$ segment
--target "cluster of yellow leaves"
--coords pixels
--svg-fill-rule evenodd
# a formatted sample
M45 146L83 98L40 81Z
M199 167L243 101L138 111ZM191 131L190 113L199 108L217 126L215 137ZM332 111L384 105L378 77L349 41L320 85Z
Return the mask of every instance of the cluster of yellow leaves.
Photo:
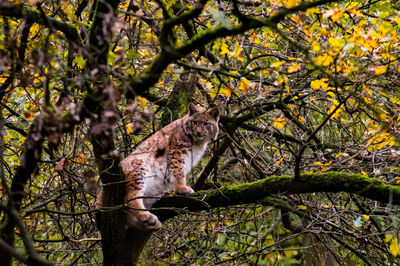
M228 86L223 85L219 87L212 87L209 93L212 98L214 98L219 95L227 97L231 97L232 93L232 89Z
M147 108L149 104L149 102L146 98L138 96L139 97L136 97L138 105L139 108L143 110Z
M392 47L398 43L398 30L395 26L400 27L400 18L391 18L384 12L378 17L373 19L369 19L359 10L360 6L356 3L350 3L349 5L343 6L337 5L335 7L322 11L316 9L314 13L309 9L305 14L314 15L312 14L322 13L324 19L320 23L304 24L303 29L306 36L308 36L307 42L311 44L311 51L315 54L313 60L314 64L321 66L328 72L342 72L347 75L353 75L363 69L360 60L347 60L352 57L357 58L373 55L378 65L369 68L374 74L379 75L386 73L396 60L396 56L390 53L393 51ZM344 27L340 30L328 30L331 23L343 23ZM293 17L290 19L300 25L304 22L298 17ZM351 19L358 22L350 25L345 22Z
M292 112L293 115L297 118L299 122L304 122L305 119L299 114L295 111L295 105L289 104L288 106Z
M330 65L334 60L334 59L331 55L327 54L323 54L323 55L318 56L314 59L314 63L319 66L323 66L326 67Z
M326 90L328 87L328 83L327 83L329 79L327 78L324 78L320 79L311 81L310 86L313 90L321 89Z
M274 127L278 129L279 130L285 126L287 122L287 119L281 115L281 116L274 119L273 123Z
M321 172L325 172L329 166L333 163L333 160L329 160L331 161L324 163L318 162L314 162L315 165L321 166Z
M133 127L134 127L133 123L128 123L130 124L125 125L126 130L128 134L134 133L133 132Z
M228 97L230 97L232 93L232 91L230 87L228 86L222 86L220 90L222 94Z
M373 67L370 69L374 71L376 75L380 75L386 73L389 66L390 65L382 65L384 66L379 66Z
M384 241L387 243L391 242L389 248L392 255L396 257L397 256L400 254L400 247L398 242L398 238L394 237L392 235L386 234L385 237Z
M286 8L291 8L296 6L303 0L284 0L283 2Z
M249 86L250 88L250 81L245 78L242 78L239 85L238 89L244 92L245 93L249 92L248 91Z
M315 162L312 164L317 165L321 167L321 172L325 172L328 168L334 161L334 160L331 160L325 163L319 162ZM348 156L348 154L347 153L339 152L341 153L337 153L334 157L335 161L337 159L341 156Z
M31 122L33 120L33 116L36 111L38 111L35 109L37 109L32 100L30 100L24 104L24 109L23 114L25 119L29 122Z
M396 137L389 134L390 133L384 132L380 132L371 137L367 142L368 144L368 150L371 151L375 151L380 150L385 147L388 146L393 146L396 142Z
M346 10L339 9L337 8L332 8L334 9L330 9L324 12L324 16L325 18L329 18L334 22L335 22L339 21L341 17L342 17Z
M80 163L85 163L86 159L86 155L84 153L80 154L76 159L75 157L75 162Z
M294 62L288 67L288 73L293 73L297 71L301 68L301 65Z
M342 110L342 108L341 107L335 111L335 110L340 103L335 99L335 96L333 92L329 91L328 93L327 91L327 96L330 96L327 99L332 102L332 104L327 114L330 116L333 112L332 119L333 118L338 118Z
M231 58L234 58L241 62L245 62L243 61L245 60L242 54L243 49L240 45L238 41L236 41L229 46L227 43L228 40L229 42L229 38L227 38L227 40L222 39L218 39L214 44L212 48L213 50L218 51L220 55L227 55ZM230 51L229 47L234 47L233 51Z

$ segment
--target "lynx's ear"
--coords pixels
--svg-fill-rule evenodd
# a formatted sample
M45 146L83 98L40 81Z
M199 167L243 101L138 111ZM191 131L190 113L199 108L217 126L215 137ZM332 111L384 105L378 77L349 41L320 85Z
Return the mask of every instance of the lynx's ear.
M192 103L189 103L188 108L188 112L190 117L191 116L196 113L198 112L198 110L196 106Z
M215 108L210 109L208 112L211 117L214 118L215 121L218 122L220 117L220 111L218 107L213 107Z

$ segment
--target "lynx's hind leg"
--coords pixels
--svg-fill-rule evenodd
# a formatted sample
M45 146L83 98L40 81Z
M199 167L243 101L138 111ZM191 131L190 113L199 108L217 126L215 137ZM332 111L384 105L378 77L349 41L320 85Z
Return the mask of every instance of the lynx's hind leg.
M126 180L126 201L128 208L127 222L128 226L134 227L139 229L148 230L157 230L161 228L162 224L155 215L146 210L143 201L144 194L143 190L144 184L144 179L143 174L144 170L141 163L141 160L132 160L130 165L132 166L127 168L122 165Z
M127 195L126 199L128 207L129 212L127 216L127 222L129 226L141 229L148 230L156 230L162 227L161 223L156 216L145 209L143 202L143 191L132 190L127 191Z

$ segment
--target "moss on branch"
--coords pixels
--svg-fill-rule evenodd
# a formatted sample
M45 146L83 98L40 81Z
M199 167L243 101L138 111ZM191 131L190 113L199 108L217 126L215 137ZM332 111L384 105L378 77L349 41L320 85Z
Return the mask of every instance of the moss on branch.
M400 187L386 184L380 180L357 174L351 174L336 172L326 172L328 173L306 174L302 174L299 179L292 176L283 175L281 176L271 176L255 182L228 186L214 190L200 191L188 197L174 196L164 198L156 203L154 212L163 220L170 218L178 214L177 209L173 210L167 209L171 207L178 208L184 208L193 211L206 210L219 207L225 207L243 204L256 203L264 199L269 196L278 194L283 195L299 194L321 192L347 192L384 203L388 203L400 205Z

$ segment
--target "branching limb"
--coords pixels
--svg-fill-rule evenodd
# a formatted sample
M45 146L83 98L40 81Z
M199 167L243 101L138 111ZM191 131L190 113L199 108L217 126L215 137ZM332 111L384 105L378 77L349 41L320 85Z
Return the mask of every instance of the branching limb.
M268 18L261 20L253 18L249 16L246 17L246 23L242 23L229 29L220 25L213 28L201 31L195 35L179 47L173 47L173 51L167 51L163 48L152 62L140 75L130 77L129 86L124 92L127 98L133 98L137 95L140 95L156 83L165 69L168 65L196 50L201 49L208 43L219 38L240 34L252 29L267 27L276 28L276 24L278 23L288 15L300 11L304 11L309 8L337 1L333 0L323 0L312 2L305 2L295 7L283 10ZM172 27L184 23L186 20L194 18L200 14L204 6L207 1L202 0L191 9L183 13L179 17L174 17L166 21L160 36L160 41L165 44L169 44L161 40L168 40L168 36L172 33Z
M231 206L258 202L268 196L281 194L285 195L311 193L326 192L347 192L384 203L390 203L396 205L400 205L400 188L396 186L388 185L381 181L361 175L336 172L326 172L328 173L310 174L303 174L298 178L291 176L271 176L255 182L232 186L222 187L218 189L209 191L200 191L194 194L190 197L179 197L175 196L163 198L154 206L155 208L166 207L175 207L186 208L191 211L208 210L214 208ZM176 212L171 213L167 211L153 211L158 213L159 218L164 220L176 215ZM203 204L195 203L200 200Z
M5 16L18 18L22 18L26 19L28 23L37 23L44 26L50 26L59 31L63 32L68 40L73 43L77 44L78 46L82 46L82 42L79 34L75 27L50 17L45 17L40 13L20 5L15 5L8 2L2 2L0 5L0 16Z

